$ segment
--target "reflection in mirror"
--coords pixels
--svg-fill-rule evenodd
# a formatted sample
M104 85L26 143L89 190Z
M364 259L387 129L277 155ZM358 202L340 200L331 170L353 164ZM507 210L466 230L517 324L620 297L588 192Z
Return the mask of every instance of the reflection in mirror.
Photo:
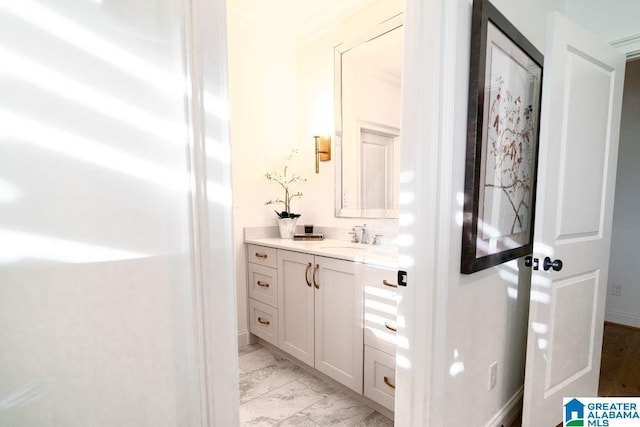
M382 23L369 33L335 47L335 97L336 127L335 134L336 168L336 217L394 218L398 216L400 149L402 48L403 37L402 15L398 15Z

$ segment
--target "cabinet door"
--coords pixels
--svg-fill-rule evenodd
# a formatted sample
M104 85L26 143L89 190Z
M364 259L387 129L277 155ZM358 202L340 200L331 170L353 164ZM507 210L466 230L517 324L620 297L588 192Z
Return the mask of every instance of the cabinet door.
M277 256L278 260L278 303L279 331L278 336L279 348L311 366L314 366L314 289L312 284L313 262L313 256L306 254L282 250L278 250Z
M360 264L351 262L322 257L315 257L313 284L315 291L315 368L357 392L362 394L363 366L363 296L360 277Z

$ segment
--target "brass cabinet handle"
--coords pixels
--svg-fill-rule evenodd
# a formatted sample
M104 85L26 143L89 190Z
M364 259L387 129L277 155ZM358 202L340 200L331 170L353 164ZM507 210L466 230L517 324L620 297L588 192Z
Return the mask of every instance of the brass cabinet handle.
M398 286L397 284L389 282L385 279L384 281L383 279L383 283L386 287L387 286L394 288L397 288Z
M266 259L268 257L267 254L261 253L256 252L255 255L256 257Z
M310 280L309 279L309 275L308 277L309 270L312 266L312 264L313 263L309 262L306 268L305 273L305 280L308 286L311 287L312 285Z
M320 289L320 287L318 283L317 282L316 278L316 274L319 268L319 264L316 264L313 274L313 283L316 289Z
M384 324L384 325L386 328L394 332L397 332L397 328L389 325L386 321Z
M394 389L397 387L389 381L391 380L386 376L384 376L383 380L386 385Z
M263 287L267 288L269 287L269 283L265 283L260 281L257 281L257 285Z
M270 321L266 320L264 320L260 317L257 318L258 322L264 325L269 325L270 323Z

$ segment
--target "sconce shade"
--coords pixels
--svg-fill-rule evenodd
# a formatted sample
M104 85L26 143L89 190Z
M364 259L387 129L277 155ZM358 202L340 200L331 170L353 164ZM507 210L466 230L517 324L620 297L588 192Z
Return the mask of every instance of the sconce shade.
M314 136L315 142L315 159L316 173L319 173L319 161L327 161L331 160L331 136Z

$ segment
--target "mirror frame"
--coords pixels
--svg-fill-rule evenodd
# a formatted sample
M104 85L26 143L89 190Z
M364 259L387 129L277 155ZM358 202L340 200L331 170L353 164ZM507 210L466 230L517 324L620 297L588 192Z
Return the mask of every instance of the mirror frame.
M343 208L342 173L342 135L343 131L342 124L342 55L361 45L384 35L403 26L403 14L399 13L379 24L369 31L359 36L337 45L334 49L334 140L335 166L335 216L342 218L386 218L391 219L398 218L399 212L399 207L394 209L377 209Z

